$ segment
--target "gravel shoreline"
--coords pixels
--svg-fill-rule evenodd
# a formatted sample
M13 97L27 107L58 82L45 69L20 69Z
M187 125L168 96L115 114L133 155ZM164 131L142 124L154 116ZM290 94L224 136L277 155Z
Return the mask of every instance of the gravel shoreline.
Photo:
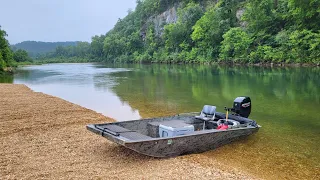
M181 156L175 158L161 159L144 156L106 140L86 130L85 125L92 123L112 122L114 120L93 111L71 103L56 97L50 96L42 93L34 92L24 85L8 84L0 84L0 175L1 179L107 179L257 179L252 175L248 175L233 167L222 164L213 158L208 159L205 155L200 154L196 154ZM202 165L201 161L206 161L206 166Z

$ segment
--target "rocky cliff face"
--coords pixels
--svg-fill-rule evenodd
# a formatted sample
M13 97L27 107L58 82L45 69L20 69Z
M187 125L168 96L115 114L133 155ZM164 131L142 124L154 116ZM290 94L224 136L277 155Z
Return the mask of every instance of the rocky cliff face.
M155 35L157 36L161 36L163 31L164 27L165 24L176 23L177 21L178 16L177 13L177 6L174 6L161 14L155 17L154 17L153 21L155 28Z
M165 24L176 23L178 18L178 14L177 12L180 5L181 4L176 4L176 5L167 10L160 14L155 16L150 17L146 23L142 28L141 31L141 35L143 39L144 40L146 36L147 30L148 25L146 24L153 23L155 30L154 28L154 32L157 37L161 37L163 33ZM245 8L240 8L242 9L238 9L236 13L237 18L239 21L241 26L243 27L247 25L247 23L243 21L241 21L241 17L243 16L245 10L243 9ZM206 5L201 5L204 6Z
M239 9L238 9L236 13L236 16L240 23L240 24L241 27L245 27L247 24L247 22L241 20L242 17L245 11L245 9L243 8Z
M169 9L158 15L150 17L146 23L142 28L140 33L143 39L144 40L146 36L147 30L148 25L146 24L153 23L155 29L154 30L156 36L159 37L162 35L164 28L165 24L176 23L178 18L177 12L178 6L179 5L175 5L175 6Z

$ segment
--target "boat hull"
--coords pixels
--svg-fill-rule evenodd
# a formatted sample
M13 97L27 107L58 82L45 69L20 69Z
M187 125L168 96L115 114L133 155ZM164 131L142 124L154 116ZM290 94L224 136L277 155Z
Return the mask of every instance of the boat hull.
M248 129L226 130L211 132L210 131L201 133L202 134L197 134L189 136L185 136L170 138L161 139L139 142L135 142L123 143L124 146L142 154L155 157L169 157L182 155L184 154L199 153L214 149L237 140L245 138L250 135L258 131L259 127L254 127Z
M159 138L152 138L144 140L135 140L137 141L123 139L122 137L112 133L104 132L98 129L93 125L88 125L87 129L108 139L109 140L142 154L154 157L170 157L193 153L199 153L207 151L246 137L258 131L261 126L254 126L243 128L232 129L226 130L218 130L214 129L201 131L198 131L192 134L173 137Z

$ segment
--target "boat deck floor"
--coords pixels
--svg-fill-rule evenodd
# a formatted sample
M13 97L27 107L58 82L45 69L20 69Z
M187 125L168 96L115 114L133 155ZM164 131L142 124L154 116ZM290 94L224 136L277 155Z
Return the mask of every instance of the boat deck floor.
M159 138L158 134L159 132L159 125L163 125L175 128L184 127L188 126L193 125L195 130L191 133L189 134L201 134L211 132L218 132L222 130L215 129L215 125L211 125L210 127L206 126L205 130L204 128L203 130L203 124L199 123L192 123L192 124L183 120L179 120L173 119L174 120L160 121L148 122L148 126L150 125L155 128L148 129L148 131L143 133L138 130L134 129L128 129L124 127L122 127L121 123L111 124L105 124L95 125L95 128L99 129L104 134L108 133L117 136L121 139L131 140L135 141L136 140L148 140L156 138ZM217 123L212 121L208 121L206 125ZM243 124L240 128L245 128Z

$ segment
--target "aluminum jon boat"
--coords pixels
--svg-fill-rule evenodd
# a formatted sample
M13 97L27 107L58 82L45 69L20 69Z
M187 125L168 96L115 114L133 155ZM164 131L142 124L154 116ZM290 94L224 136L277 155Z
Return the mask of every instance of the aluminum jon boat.
M226 113L216 112L216 106L205 105L200 113L184 113L173 116L153 118L120 122L100 124L91 124L86 126L88 130L119 144L142 154L155 157L169 157L193 153L199 153L222 146L231 142L248 136L258 131L260 127L255 121L248 118L250 114L252 105L249 97L237 97L234 101L233 108L225 108Z

